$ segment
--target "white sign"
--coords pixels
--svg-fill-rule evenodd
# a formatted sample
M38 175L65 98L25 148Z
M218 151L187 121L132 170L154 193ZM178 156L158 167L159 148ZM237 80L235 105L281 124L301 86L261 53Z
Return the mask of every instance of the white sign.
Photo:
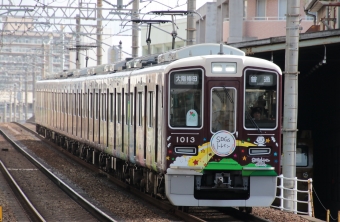
M229 132L224 130L223 130L216 132L212 137L210 143L211 148L216 155L221 156L227 156L231 155L234 151L236 147L236 140L234 136Z
M260 158L252 158L252 163L255 163L255 166L262 166L266 167L267 166L266 162L270 162L271 161L267 158L262 158L262 157Z

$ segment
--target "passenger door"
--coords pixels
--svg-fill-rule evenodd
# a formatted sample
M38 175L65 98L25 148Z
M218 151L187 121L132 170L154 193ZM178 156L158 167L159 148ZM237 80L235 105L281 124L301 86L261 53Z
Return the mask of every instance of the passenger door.
M239 83L238 81L226 81L224 78L219 81L208 81L208 85L206 93L208 101L206 101L207 106L207 112L210 118L206 118L206 125L208 129L208 140L212 146L210 148L209 152L212 151L212 154L215 154L220 157L225 157L231 155L234 151L236 147L236 140L238 136L238 126L237 115L239 107L238 105ZM207 155L207 163L215 155ZM228 139L226 141L222 141L219 139L223 137Z

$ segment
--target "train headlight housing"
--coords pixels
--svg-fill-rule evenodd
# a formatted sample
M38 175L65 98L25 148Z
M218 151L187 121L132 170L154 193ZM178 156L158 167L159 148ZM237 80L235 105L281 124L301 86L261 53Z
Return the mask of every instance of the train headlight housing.
M179 154L192 155L197 155L197 148L195 147L175 147L175 153Z
M271 153L271 148L264 147L262 148L250 148L248 149L249 155L267 155Z
M212 73L221 74L236 74L237 70L236 67L236 63L227 62L223 63L224 62L220 62L218 63L212 63L212 65L211 69Z
M303 174L303 178L306 179L307 179L309 175L307 174L309 173L305 172Z

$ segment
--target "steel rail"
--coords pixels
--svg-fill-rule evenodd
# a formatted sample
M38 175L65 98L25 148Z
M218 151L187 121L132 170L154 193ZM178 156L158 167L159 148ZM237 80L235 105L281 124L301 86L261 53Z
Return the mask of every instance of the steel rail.
M92 215L98 219L100 221L116 221L110 216L95 206L80 195L74 190L59 178L55 175L48 169L39 162L27 152L23 149L14 141L6 134L1 130L0 129L0 134L4 136L7 141L9 142L33 164L42 172L61 189L75 201ZM27 129L30 131L32 130Z

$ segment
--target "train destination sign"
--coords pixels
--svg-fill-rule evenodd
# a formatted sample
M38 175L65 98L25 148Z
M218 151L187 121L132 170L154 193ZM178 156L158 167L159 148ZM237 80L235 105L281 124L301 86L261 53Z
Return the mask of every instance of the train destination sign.
M253 85L266 86L272 86L273 84L273 75L267 74L263 74L259 75L251 75L249 79L249 85Z
M198 85L199 83L199 75L197 74L191 73L193 74L186 74L180 73L182 74L174 74L174 84L177 85Z

